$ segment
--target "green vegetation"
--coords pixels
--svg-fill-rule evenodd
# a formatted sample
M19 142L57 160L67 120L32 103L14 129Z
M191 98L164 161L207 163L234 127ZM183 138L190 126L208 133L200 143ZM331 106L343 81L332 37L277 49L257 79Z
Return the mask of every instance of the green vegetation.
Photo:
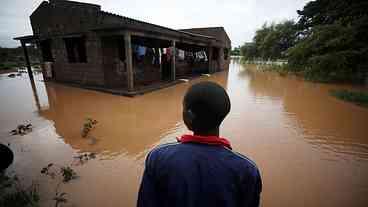
M266 65L261 65L258 69L262 71L269 71L276 72L281 76L285 76L291 73L294 74L296 73L291 72L289 68L288 69L288 65L282 65L270 64L268 65L264 64Z
M4 173L0 173L0 206L25 207L39 207L40 196L38 192L38 185L33 183L28 187L22 186L20 181L16 175L9 176ZM55 189L55 195L53 198L56 207L63 203L67 203L66 192L60 192L61 185L69 182L74 179L78 178L76 172L69 166L57 166L52 163L45 167L41 170L41 174L45 175L53 179L59 178L57 177L60 176L60 180Z
M63 192L60 192L60 188L62 185L67 183L73 180L78 178L77 174L74 170L74 169L69 166L59 166L52 163L50 163L45 167L41 170L41 174L45 175L51 178L51 179L55 179L59 176L59 181L55 189L55 195L53 198L55 205L53 206L57 207L68 202L68 200L66 197L67 193Z
M239 46L240 47L236 47L231 50L230 55L233 56L240 56L241 55L240 51L241 47Z
M33 182L29 187L22 186L20 181L16 175L8 176L4 172L0 172L0 206L25 207L39 207L40 196L39 193L39 186ZM72 166L84 164L90 160L96 158L96 153L83 153L73 158L74 159L73 163L69 165L63 166L51 163L49 164L41 170L41 174L48 177L53 180L57 180L57 184L54 190L54 196L52 199L54 202L54 206L57 207L68 202L67 194L61 191L61 187L66 184L78 178L78 176Z
M25 65L25 60L24 56L23 49L22 47L14 48L4 48L0 47L0 71L3 70L7 70L19 67L24 67ZM28 50L29 55L31 63L32 64L39 64L39 53L38 49L32 46L28 46L27 50Z
M241 54L248 60L273 60L284 59L288 61L287 70L291 72L302 74L309 80L328 82L340 82L363 83L367 76L368 66L368 36L368 2L364 0L349 1L343 0L315 0L306 4L302 10L298 10L299 18L298 22L291 21L287 21L276 24L265 24L257 31L252 43L245 43L241 48Z
M287 49L295 45L296 41L297 31L296 26L294 21L290 20L275 24L276 23L269 24L265 23L262 28L256 31L256 34L252 42L245 43L241 48L241 53L245 59L250 60L258 59L265 60L273 60L282 59L286 58L286 53Z
M96 120L94 120L90 118L87 118L85 121L85 123L83 125L81 134L83 138L86 138L89 133L93 128L94 130L95 125L99 122Z
M342 100L355 103L355 104L363 106L368 107L368 93L351 91L345 90L334 90L330 91L330 94L335 97Z
M21 186L20 182L17 176L16 175L12 176L5 175L4 173L0 173L0 206L24 207L35 207L39 206L38 203L40 199L37 188L37 185L33 184L30 186L26 188L26 187Z

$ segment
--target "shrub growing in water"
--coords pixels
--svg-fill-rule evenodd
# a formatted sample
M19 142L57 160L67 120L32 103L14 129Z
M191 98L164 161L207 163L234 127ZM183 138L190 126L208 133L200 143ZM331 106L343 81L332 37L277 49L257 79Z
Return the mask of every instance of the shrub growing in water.
M345 90L334 90L330 91L330 93L331 95L339 99L355 103L362 106L368 107L368 93L360 92L356 92Z

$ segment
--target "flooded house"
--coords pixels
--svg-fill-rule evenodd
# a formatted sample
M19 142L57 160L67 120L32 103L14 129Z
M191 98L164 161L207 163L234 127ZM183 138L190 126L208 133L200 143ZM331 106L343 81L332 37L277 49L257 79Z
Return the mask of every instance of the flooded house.
M44 68L45 79L66 83L71 83L78 86L101 90L124 95L132 95L167 86L176 83L181 79L188 79L203 74L208 74L228 69L230 61L229 54L231 47L231 42L223 27L194 28L177 30L141 21L111 13L101 10L101 5L61 0L43 1L30 16L33 35L13 38L21 42L27 56L26 44L37 44L41 51Z

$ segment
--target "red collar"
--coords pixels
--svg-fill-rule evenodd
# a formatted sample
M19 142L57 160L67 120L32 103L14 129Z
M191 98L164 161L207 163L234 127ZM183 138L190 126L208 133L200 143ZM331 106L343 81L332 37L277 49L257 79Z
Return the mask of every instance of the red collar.
M226 147L230 149L232 149L230 142L227 139L216 136L207 136L189 135L184 135L179 138L177 138L178 142L185 143L189 143L187 142L193 143L197 143L213 145L218 145Z

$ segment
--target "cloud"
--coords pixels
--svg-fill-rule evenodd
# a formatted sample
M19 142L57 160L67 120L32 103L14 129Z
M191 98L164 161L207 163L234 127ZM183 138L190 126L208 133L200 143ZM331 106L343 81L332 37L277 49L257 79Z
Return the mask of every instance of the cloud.
M103 10L113 12L122 15L156 24L165 26L176 29L196 27L221 26L225 27L232 41L232 45L235 46L242 44L247 41L251 41L257 28L260 28L264 22L280 21L297 17L296 10L301 9L308 0L183 0L179 1L175 0L137 0L133 1L129 0L125 1L117 0L80 0L83 2L93 3L101 5ZM11 39L14 37L33 33L29 21L29 16L43 0L2 0L0 10L0 46L4 47L13 47L20 44Z

